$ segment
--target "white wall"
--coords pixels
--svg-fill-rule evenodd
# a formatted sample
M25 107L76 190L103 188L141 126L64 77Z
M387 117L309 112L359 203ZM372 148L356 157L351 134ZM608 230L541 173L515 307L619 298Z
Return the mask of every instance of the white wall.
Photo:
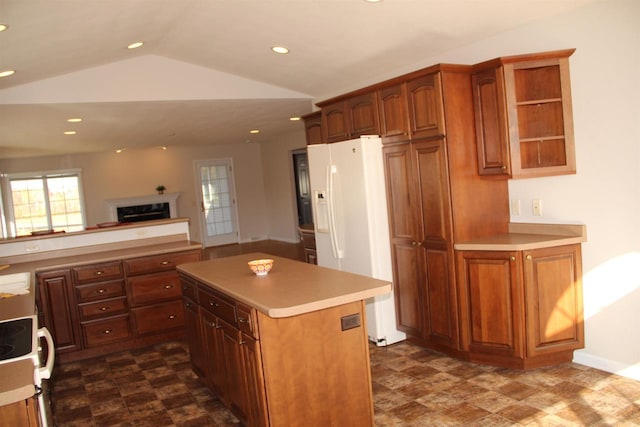
M264 188L267 201L268 226L271 239L292 242L298 242L297 221L298 223L293 164L292 151L306 147L306 139L302 125L299 131L284 135L276 142L267 143L262 145L262 158L264 174Z
M640 324L640 127L640 2L636 0L612 0L594 3L568 14L540 21L528 26L495 36L431 59L427 63L448 62L470 64L499 56L568 48L578 49L570 59L577 161L577 175L513 181L509 183L510 198L521 200L523 214L511 217L513 222L564 222L587 224L588 242L583 245L584 293L586 349L575 353L575 361L609 371L640 379L640 334L637 329ZM543 200L543 216L534 217L531 212L531 201L534 197Z
M269 232L269 220L264 214L268 209L263 184L263 175L260 144L235 144L203 146L170 147L165 151L158 148L146 149L130 149L118 155L112 152L20 159L0 160L0 170L4 173L29 172L74 168L81 168L86 211L87 225L110 221L111 217L105 200L109 199L140 196L155 194L155 187L160 184L166 185L168 193L181 193L178 203L178 216L190 218L189 231L192 239L202 241L200 229L198 201L194 161L229 157L233 160L239 218L240 241L245 241L268 238Z

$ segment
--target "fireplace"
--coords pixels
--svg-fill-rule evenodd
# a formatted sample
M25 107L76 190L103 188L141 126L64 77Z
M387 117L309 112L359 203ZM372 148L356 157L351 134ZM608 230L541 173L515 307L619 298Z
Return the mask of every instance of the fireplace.
M110 216L113 221L124 222L136 222L168 218L178 218L177 205L178 193L167 194L135 197L105 200L110 210Z

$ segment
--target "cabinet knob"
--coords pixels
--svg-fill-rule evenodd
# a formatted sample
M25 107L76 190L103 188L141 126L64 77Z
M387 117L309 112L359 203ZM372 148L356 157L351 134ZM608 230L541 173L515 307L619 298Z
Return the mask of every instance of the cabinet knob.
M111 308L108 306L104 306L99 309L99 310L104 312L105 311L109 310Z
M164 266L169 264L171 262L169 261L162 261L160 264Z
M100 275L104 274L104 271L97 271L96 270L95 275L101 276Z
M511 256L510 259L511 261L515 261L516 259L516 257L515 256Z
M106 291L106 289L100 289L96 291L98 294L104 294Z
M501 168L502 170L506 170L507 168L507 166L506 165L502 165Z
M210 306L218 308L219 306L219 304L217 303L215 303L211 301L209 302Z
M102 333L107 335L112 333L113 331L113 329L108 329L103 331L102 332Z
M243 317L239 317L238 320L239 323L248 323L248 319L242 318Z
M528 260L532 260L532 256L531 255L527 255L526 258Z
M171 320L176 318L176 315L170 315L169 314L168 319L172 319Z
M170 289L174 287L174 285L170 284L166 284L168 285L164 285L164 289Z

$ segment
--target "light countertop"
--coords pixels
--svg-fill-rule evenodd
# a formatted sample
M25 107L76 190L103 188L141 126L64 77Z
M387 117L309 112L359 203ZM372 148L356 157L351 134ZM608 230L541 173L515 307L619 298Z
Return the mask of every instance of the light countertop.
M253 253L180 265L177 269L217 290L274 318L288 317L336 306L391 292L391 283L376 279L261 253ZM249 260L274 258L273 269L265 276L258 276L252 273L247 264Z
M510 251L529 250L550 247L554 247L581 243L586 241L586 228L584 225L562 224L543 224L521 223L509 223L509 233L494 235L462 242L458 242L454 244L454 250L461 250L498 251Z
M155 255L193 249L202 249L202 243L187 240L179 241L163 242L161 238L156 240L146 239L145 243L135 247L127 246L109 245L107 250L97 247L82 248L82 254L67 255L75 251L59 251L48 259L12 264L7 268L0 271L0 275L26 272L30 272L30 293L6 298L0 298L0 321L36 314L35 296L37 283L35 273L44 270L62 268L78 265L104 262L135 257ZM22 400L33 395L34 388L33 383L34 368L31 359L0 364L0 406ZM152 241L160 242L152 245Z

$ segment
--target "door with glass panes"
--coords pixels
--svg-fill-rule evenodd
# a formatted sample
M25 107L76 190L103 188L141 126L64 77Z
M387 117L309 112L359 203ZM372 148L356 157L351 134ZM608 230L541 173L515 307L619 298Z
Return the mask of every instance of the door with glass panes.
M200 220L204 246L206 247L237 243L239 239L239 235L237 227L237 219L236 200L233 176L232 158L211 160L197 161L195 169L199 185L200 207Z

